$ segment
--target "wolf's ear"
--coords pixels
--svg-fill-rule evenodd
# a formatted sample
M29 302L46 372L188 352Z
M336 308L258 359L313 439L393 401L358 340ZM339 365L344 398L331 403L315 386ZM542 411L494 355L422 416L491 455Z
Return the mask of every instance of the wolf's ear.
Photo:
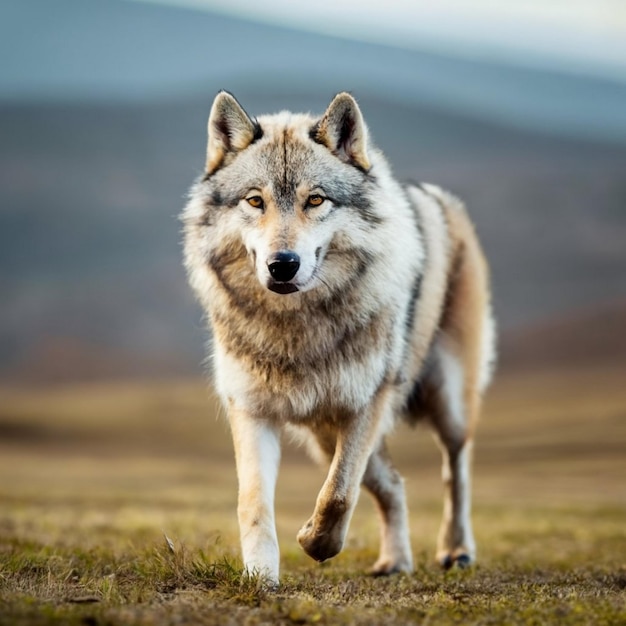
M365 171L369 170L370 164L367 152L367 143L368 131L359 108L354 98L345 91L335 96L319 123L315 126L312 132L312 137L315 141L324 145L342 160L356 166Z
M208 139L206 169L207 174L212 174L220 167L228 154L234 154L246 148L256 139L260 138L262 132L258 123L253 121L233 96L224 90L217 94L213 103L208 122Z

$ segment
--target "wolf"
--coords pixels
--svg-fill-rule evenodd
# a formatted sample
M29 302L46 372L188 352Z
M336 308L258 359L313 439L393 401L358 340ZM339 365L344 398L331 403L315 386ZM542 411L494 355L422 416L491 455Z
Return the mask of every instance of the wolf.
M205 170L192 187L183 214L185 263L190 283L205 311L211 332L214 385L227 413L233 437L239 488L237 509L245 571L277 586L279 579L279 550L275 525L274 498L283 431L295 432L328 470L312 515L297 534L297 540L310 557L322 563L341 552L362 484L374 497L381 519L380 555L370 571L379 575L413 570L404 482L390 460L385 440L398 420L426 420L433 429L443 456L444 507L435 556L444 567L470 565L476 552L470 516L470 460L473 436L482 398L493 371L495 338L487 265L473 227L460 200L430 184L401 184L395 179L383 154L374 146L357 101L348 93L337 94L321 117L285 112L252 118L228 91L216 95L208 119L208 143Z

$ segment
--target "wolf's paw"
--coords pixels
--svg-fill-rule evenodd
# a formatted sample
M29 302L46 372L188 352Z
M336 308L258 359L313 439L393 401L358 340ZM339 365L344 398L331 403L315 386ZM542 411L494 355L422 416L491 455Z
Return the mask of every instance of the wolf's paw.
M322 530L318 527L315 527L313 520L309 520L298 533L297 539L303 549L310 557L319 562L322 562L335 556L340 552L343 546L343 539L340 531L337 526L333 527L328 530Z
M368 570L368 574L376 577L381 576L385 576L398 573L411 573L413 570L412 558L407 558L393 559L385 557L377 560L372 567Z
M263 577L257 581L257 588L262 591L269 592L275 592L279 591L280 585L278 578L271 578Z
M466 569L473 565L475 561L475 558L466 553L461 552L455 555L451 554L446 554L438 557L438 561L442 568L448 570L454 567L461 569Z
M242 585L249 585L251 584L260 590L267 591L277 591L280 585L279 582L278 573L269 569L269 568L261 570L255 567L245 567L242 573L241 582Z

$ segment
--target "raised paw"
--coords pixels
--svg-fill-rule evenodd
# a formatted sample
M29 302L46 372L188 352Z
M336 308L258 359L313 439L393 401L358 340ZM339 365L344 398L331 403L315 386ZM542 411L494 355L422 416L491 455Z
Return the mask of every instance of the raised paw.
M322 562L335 556L340 552L343 546L343 537L338 525L332 527L327 531L315 526L312 520L309 520L302 528L297 535L297 539L303 549L310 557L319 562Z

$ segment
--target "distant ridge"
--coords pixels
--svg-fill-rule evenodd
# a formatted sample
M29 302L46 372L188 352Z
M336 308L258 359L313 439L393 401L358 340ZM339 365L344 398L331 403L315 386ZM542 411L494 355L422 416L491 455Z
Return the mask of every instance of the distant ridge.
M210 97L196 96L162 104L62 104L0 105L0 322L0 376L18 368L26 376L26 362L38 369L36 356L49 354L50 341L70 339L83 348L67 352L76 376L109 375L101 360L112 354L123 361L118 371L134 375L154 371L153 363L163 356L161 371L201 371L205 336L200 312L187 285L181 261L179 214L190 182L200 173L205 154L206 126ZM387 100L365 92L358 97L376 143L386 152L399 178L434 182L450 189L466 201L491 265L496 315L501 330L519 328L626 293L626 226L624 174L626 148L525 132L436 109ZM321 111L330 95L314 91L257 93L250 87L235 92L251 114L287 109ZM61 372L62 359L55 357Z
M253 14L247 19L191 9L120 0L3 0L0 4L0 58L9 60L0 71L0 101L24 102L29 101L136 103L215 93L220 87L245 88L264 94L283 88L327 94L344 90L373 93L414 106L433 106L487 120L543 132L615 142L626 142L626 83L590 75L576 75L545 69L519 67L499 59L472 60L451 52L446 54L362 42L255 22Z

